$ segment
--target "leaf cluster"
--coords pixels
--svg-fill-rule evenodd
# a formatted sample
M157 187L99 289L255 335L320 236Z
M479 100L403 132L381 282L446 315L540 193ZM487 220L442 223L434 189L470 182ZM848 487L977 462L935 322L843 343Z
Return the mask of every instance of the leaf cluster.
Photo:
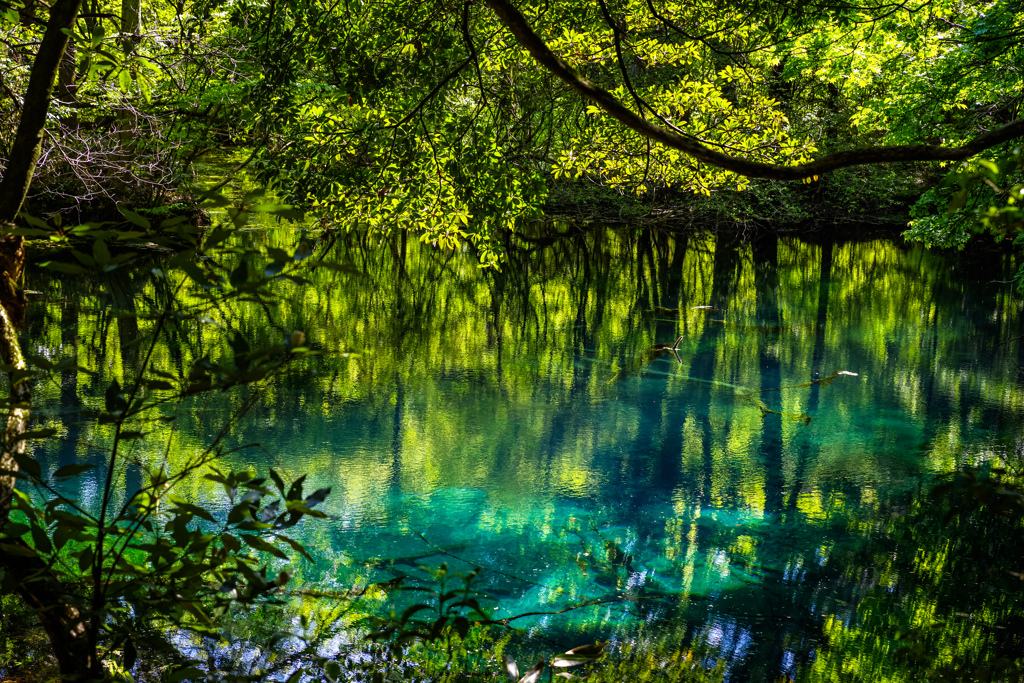
M280 299L280 284L305 285L298 269L311 265L312 245L303 235L293 251L238 246L232 236L251 211L287 214L291 209L271 204L229 206L231 224L206 231L174 218L155 225L128 209L121 210L131 229L103 222L64 229L30 217L9 232L64 245L78 263L53 260L44 264L56 271L102 280L118 269L138 264L140 251L116 251L112 246L188 244L189 249L167 257L153 272L176 292L157 313L137 316L146 333L138 337L140 363L120 381L113 379L105 390L102 408L84 413L109 439L102 463L75 462L51 471L18 443L57 437L56 428L39 429L8 437L5 447L17 464L13 512L0 529L0 550L7 559L0 568L0 585L4 593L16 592L50 608L78 615L83 639L96 658L91 674L99 676L106 661L130 673L139 660L139 651L163 652L180 664L172 681L193 677L198 669L184 661L174 639L180 630L218 639L223 616L235 605L274 604L276 592L290 580L291 570L273 566L298 554L310 560L309 552L287 533L304 519L326 517L318 508L330 492L329 487L305 492L305 476L288 483L273 469L265 479L247 471L222 471L216 461L240 449L227 445L235 426L251 405L260 384L296 360L314 354L299 330L279 342L254 344L239 332L224 331L232 356L219 362L204 355L178 374L162 366L153 351L177 328L213 323L211 316L233 298L270 308ZM176 425L198 396L215 391L249 392L200 452L184 459L173 457ZM196 475L220 487L223 504L190 502L176 493L176 487ZM56 361L30 355L34 368L12 372L12 382L64 372L87 371L71 359ZM122 494L116 490L126 468L142 471L143 483ZM223 265L228 259L262 259L267 265L254 273L248 267ZM73 493L89 480L95 482L99 497ZM158 460L141 458L139 452L163 449ZM91 253L77 246L84 238L93 240Z

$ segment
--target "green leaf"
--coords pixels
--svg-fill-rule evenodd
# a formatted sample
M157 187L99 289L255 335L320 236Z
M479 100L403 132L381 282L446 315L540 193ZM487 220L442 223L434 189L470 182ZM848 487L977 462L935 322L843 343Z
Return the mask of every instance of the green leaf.
M248 211L234 207L228 207L227 213L234 226L239 229L245 226L248 220Z
M56 550L60 551L72 537L77 535L78 529L73 526L58 524L54 530L53 537L53 542Z
M76 265L62 262L50 261L45 261L40 264L42 267L59 272L76 275L85 274L89 272L86 268Z
M25 357L31 364L43 370L49 370L53 369L54 365L51 361L44 356L27 352L26 351Z
M245 544L256 550L268 553L278 558L287 560L288 556L281 550L260 537L253 535L243 535L239 537Z
M218 226L205 238L203 245L204 249L209 250L218 246L234 234L235 234L235 231L224 226Z
M113 415L120 415L124 413L128 406L127 401L121 392L121 388L117 380L114 380L105 392L105 408L107 412Z
M105 242L101 239L97 239L94 243L93 248L93 258L99 266L106 267L111 265L112 261L112 256Z
M247 282L249 275L249 270L247 262L243 260L231 273L229 279L231 286L237 289Z
M169 683L178 683L182 681L195 679L196 680L203 680L207 679L206 673L196 667L190 666L184 668L178 669L166 675L165 680Z
M94 550L92 546L87 546L72 555L77 554L79 570L84 573L91 567L94 555Z
M34 546L38 552L48 554L52 552L53 548L52 544L45 530L41 527L35 524L33 524L31 528L31 534Z
M211 522L216 522L215 518L204 508L199 506L182 501L175 500L173 511L177 514L184 514L188 516L196 516Z
M299 500L303 498L303 486L307 475L302 475L293 482L286 496L287 500L291 501L295 500Z
M57 430L53 428L45 428L43 429L26 431L17 436L16 440L31 439L40 439L52 437L57 433Z
M204 206L210 208L219 208L231 205L231 200L226 197L222 194L218 192L198 192L198 196L204 200Z
M4 538L17 538L29 532L30 528L28 525L9 521L0 528Z
M286 265L286 261L273 261L268 264L264 270L264 277L272 277L281 273Z
M974 160L978 164L992 173L998 175L999 173L999 169L997 164L991 161L986 159L979 158Z
M198 265L190 261L183 261L178 265L186 274L198 284L203 287L209 288L213 287L213 285L208 278L206 274Z
M309 508L315 507L315 506L324 501L331 491L331 487L325 487L317 490L306 498L304 502L304 505Z
M285 489L283 481L279 474L273 469L270 469L269 475L271 479L275 485L278 489L282 496L285 495Z
M241 548L241 544L236 536L229 534L222 534L220 538L222 545L231 552L238 552Z
M158 228L162 230L176 226L186 222L188 220L188 216L181 215L165 219L158 224Z
M946 212L948 216L952 216L955 212L963 207L966 203L968 195L968 187L965 186L954 195L947 205Z
M283 541L289 545L309 561L313 561L313 557L308 553L303 545L284 535L274 533L273 536L278 539Z
M90 470L95 469L95 465L87 464L70 464L60 468L54 473L53 477L59 479L69 478L79 476L83 473Z
M19 557L33 558L38 557L38 553L33 549L25 545L17 544L0 543L0 550L12 556Z
M20 469L30 477L37 480L42 480L42 473L41 466L31 455L15 452L11 453Z

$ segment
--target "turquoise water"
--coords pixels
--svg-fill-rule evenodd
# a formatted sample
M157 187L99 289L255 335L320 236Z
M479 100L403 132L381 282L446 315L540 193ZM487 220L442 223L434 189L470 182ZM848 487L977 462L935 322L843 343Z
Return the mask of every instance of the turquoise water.
M1019 464L1021 449L1021 304L1006 283L1015 266L1004 254L943 254L884 240L845 242L674 236L666 233L597 229L558 236L535 235L513 245L503 272L480 271L472 257L394 241L376 247L353 237L340 239L329 255L351 271L324 273L291 294L269 325L255 311L239 310L242 330L271 340L300 328L328 354L290 372L264 392L236 434L236 442L260 445L230 456L229 465L309 476L309 487L332 486L323 523L305 523L298 535L318 561L293 563L299 586L343 590L408 575L425 578L425 567L482 568L477 584L493 617L568 647L601 638L621 644L661 635L728 661L736 679L773 680L843 656L837 631L853 632L865 620L857 605L880 591L899 592L901 570L880 560L890 526L935 476L961 465ZM47 295L33 309L26 334L51 355L76 351L80 362L100 372L38 387L44 417L65 422L65 450L36 454L52 469L67 462L103 460L89 445L103 436L73 425L78 407L100 404L106 381L133 368L132 333L116 310L143 311L161 296L142 271L125 279L107 300L66 281L43 279L28 285ZM174 439L183 453L214 433L234 399L218 396ZM199 331L187 332L162 352L180 368L202 353L218 353ZM197 480L186 487L186 496L216 505L214 490ZM287 243L295 234L282 230L246 239ZM126 490L136 485L131 467L123 474ZM96 482L81 482L85 499ZM588 601L597 605L555 613ZM384 609L413 597L398 595Z

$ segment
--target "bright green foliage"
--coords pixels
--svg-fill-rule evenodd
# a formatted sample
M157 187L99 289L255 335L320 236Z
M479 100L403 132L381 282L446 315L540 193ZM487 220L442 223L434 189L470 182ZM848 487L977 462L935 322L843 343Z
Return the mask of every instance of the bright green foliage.
M500 236L539 212L549 180L582 179L639 194L667 185L709 194L710 188L737 183L720 171L700 169L676 152L656 148L553 83L482 7L421 3L412 14L403 4L377 3L356 9L314 4L295 8L294 20L282 21L282 8L266 29L268 36L261 58L269 60L267 74L286 74L289 82L263 83L253 91L284 94L265 114L266 125L279 130L283 118L295 126L263 162L265 178L280 183L293 201L308 202L333 223L385 232L398 228L412 229L425 240L450 249L466 239L478 248L481 262L495 264L503 257ZM619 8L630 27L629 60L641 73L635 87L666 118L705 140L762 160L803 159L814 147L788 138L786 118L771 95L763 73L771 61L743 70L721 60L700 43L664 36L641 2ZM612 33L594 8L562 6L533 16L554 49L587 75L601 80L616 79L618 65ZM692 21L707 14L710 6L681 4L668 10L677 21ZM712 29L738 26L740 14L725 11L723 17L711 12ZM247 22L266 22L258 7L249 7ZM735 34L739 40L756 31L756 26ZM344 69L337 64L337 55L349 62Z
M927 191L912 208L910 229L904 234L909 238L944 247L962 247L974 233L988 232L999 240L1009 237L1020 243L1024 229L1024 218L1020 211L1020 204L1024 197L1024 166L1020 147L1017 147L997 160L975 159L957 172L949 174L943 183ZM1019 287L1024 286L1024 281L1019 281Z
M259 5L237 5L237 23L261 27L256 58L264 69L251 92L259 128L277 137L260 162L266 180L279 183L292 201L313 205L330 223L385 232L412 228L423 240L448 248L468 239L484 264L500 262L503 251L499 235L537 214L552 183L595 183L621 193L645 195L666 187L702 194L746 188L749 181L693 162L634 133L550 79L482 6L419 2L413 11L403 3L377 2L355 8L302 2L267 10ZM783 4L659 3L656 7L638 0L610 3L564 2L553 5L518 4L540 36L572 66L648 118L728 153L768 162L801 162L817 152L868 144L925 141L954 145L1016 116L1018 20L1011 4L911 3L890 9L848 5L806 6L795 12Z
M135 195L141 205L158 203L189 175L191 161L210 148L239 143L251 146L261 178L302 210L312 209L326 224L381 233L406 230L446 250L469 244L484 265L503 261L507 235L538 215L555 185L597 185L618 195L650 196L666 189L717 196L749 187L748 180L700 164L631 132L541 70L484 4L376 0L360 4L297 0L271 3L202 1L144 8L146 32L124 54L113 17L117 8L96 2L78 24L74 43L75 78L58 87L54 126L65 126L48 139L41 176L50 188L87 198ZM819 152L876 144L927 142L951 146L1019 117L1021 21L1016 0L909 2L897 6L833 3L733 2L562 1L555 3L517 3L538 33L568 63L646 118L729 154L772 163L798 163ZM17 92L24 83L39 28L9 8L0 31L17 50L0 59L3 81ZM11 123L18 109L9 97L0 101L0 113ZM921 237L939 244L940 227L920 224ZM9 144L12 125L0 126L0 148Z
M928 141L952 146L962 143L977 131L1008 122L1018 116L1015 102L1022 85L1020 36L1022 25L1017 1L966 2L943 0L936 2L908 2L899 9L873 17L867 9L852 7L829 23L818 24L795 42L795 48L783 63L783 78L812 97L817 83L831 93L835 105L845 110L851 130L864 139L894 144Z

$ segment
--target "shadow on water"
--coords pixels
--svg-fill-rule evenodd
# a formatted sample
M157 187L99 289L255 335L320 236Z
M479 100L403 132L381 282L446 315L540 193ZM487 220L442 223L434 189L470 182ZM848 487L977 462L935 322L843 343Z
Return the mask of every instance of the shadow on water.
M484 566L483 587L495 597L495 619L597 599L623 598L623 603L516 622L570 647L592 638L630 639L670 635L679 643L704 643L728 662L734 680L770 681L815 666L859 627L858 605L882 583L876 548L889 547L893 525L932 476L963 464L997 463L1020 457L1021 445L1020 310L1003 281L1014 265L1002 256L978 271L966 259L885 241L813 243L770 235L744 242L730 235L678 235L655 231L555 228L511 239L502 271L481 271L470 255L439 251L397 235L384 245L364 235L339 235L325 256L347 266L344 272L319 270L276 311L271 329L250 323L244 303L227 312L242 333L265 341L301 328L328 355L265 390L238 438L262 448L232 456L231 465L309 475L310 485L332 486L329 524L307 526L304 542L321 554L319 562L298 564L296 579L329 590L386 580L447 561L457 568ZM145 317L166 295L140 271L115 284L107 300L55 277L28 284L49 297L35 306L28 333L50 354L76 353L80 363L100 372L37 388L52 416L98 403L112 373L138 363L131 341L146 334ZM182 326L174 343L157 353L163 364L181 373L198 357L226 352L206 346L201 327ZM72 419L66 426L66 449L39 454L51 467L102 457L103 434L83 434ZM218 395L176 437L174 453L190 451L235 398ZM295 234L280 230L244 238L284 244ZM203 500L213 491L196 482L188 494ZM921 547L939 541L922 534Z

